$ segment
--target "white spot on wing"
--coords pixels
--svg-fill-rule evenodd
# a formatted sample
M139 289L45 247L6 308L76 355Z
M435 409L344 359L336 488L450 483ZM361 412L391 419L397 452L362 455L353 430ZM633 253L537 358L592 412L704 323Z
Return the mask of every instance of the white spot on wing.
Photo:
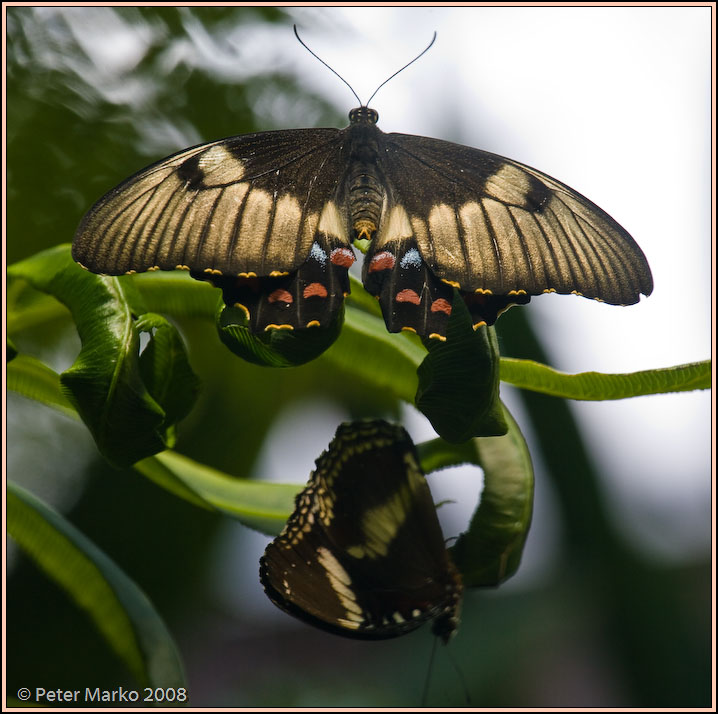
M353 621L360 622L363 620L361 608L356 601L354 593L350 586L352 582L351 578L347 572L331 552L322 546L317 549L317 557L319 562L323 567L333 589L346 611L346 616Z
M326 264L327 258L327 253L321 248L319 244L315 241L312 245L310 253L310 257L318 262L323 266Z
M422 260L418 250L415 248L410 248L403 256L400 262L400 267L405 268L411 267L418 269L422 266Z
M252 189L247 196L239 233L241 247L250 255L258 257L263 254L265 240L269 226L270 217L273 204L272 196L266 191L259 189Z
M457 261L463 260L463 251L455 213L453 208L447 204L435 204L429 212L428 223L432 239L431 243L434 253L434 259L439 267L449 267ZM420 248L424 249L420 242Z

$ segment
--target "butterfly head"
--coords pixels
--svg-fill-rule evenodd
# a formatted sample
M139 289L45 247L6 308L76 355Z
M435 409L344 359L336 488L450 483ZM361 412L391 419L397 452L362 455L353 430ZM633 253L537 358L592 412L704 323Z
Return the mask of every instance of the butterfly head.
M349 114L350 125L363 124L369 124L373 125L377 124L379 116L377 111L366 106L361 106L351 110Z

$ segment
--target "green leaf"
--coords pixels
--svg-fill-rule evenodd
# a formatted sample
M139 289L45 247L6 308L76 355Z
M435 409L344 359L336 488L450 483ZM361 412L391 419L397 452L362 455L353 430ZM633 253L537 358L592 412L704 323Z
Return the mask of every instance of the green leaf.
M207 282L194 279L184 269L174 271L155 271L133 275L130 279L141 297L147 311L171 315L177 317L187 317L214 320L218 303L221 303L221 291Z
M570 375L553 369L543 364L532 361L509 358L502 358L500 376L501 380L522 388L558 397L580 400L612 400L654 394L707 389L711 387L712 364L710 360L671 367L655 369L623 374L607 374L595 372L587 372Z
M67 308L50 295L38 292L24 280L16 280L10 279L7 286L7 334L16 334L24 330L56 324L70 317ZM8 271L8 276L12 277L12 266Z
M441 469L464 464L472 464L479 466L477 459L475 445L471 439L461 444L451 444L441 438L437 438L416 444L422 470L427 474Z
M450 317L445 341L429 339L423 341L429 351L418 370L419 385L416 394L416 405L427 417L438 434L448 442L459 443L476 436L491 436L505 434L507 429L499 399L499 353L495 329L488 327L472 328L470 315L463 300L455 289L452 313Z
M188 392L174 397L172 403L175 413L168 416L143 383L139 357L139 335L133 316L143 308L141 296L133 289L131 280L94 275L81 269L71 258L69 246L63 245L43 252L9 267L8 274L12 279L24 279L38 290L52 295L70 309L83 347L74 364L60 376L62 389L90 430L101 453L111 462L119 466L125 466L165 448L172 435L173 419L179 413L187 411L187 403L193 398L195 383L182 385ZM177 362L172 354L157 355L156 350L169 347L165 338L162 343L156 342L145 361L144 374L153 373L148 363ZM159 394L162 390L156 380L151 386ZM173 338L170 352L176 353L177 342Z
M7 387L12 390L26 397L42 403L74 419L79 419L77 412L61 391L60 377L56 372L36 358L20 353L7 367Z
M142 379L152 397L164 410L166 423L175 424L185 417L193 407L200 389L200 380L192 370L188 360L183 342L175 327L162 316L154 313L146 313L138 318L136 325L137 331L150 334L150 341L140 355L139 366Z
M474 463L478 463L484 471L484 485L479 505L471 521L469 530L461 535L450 551L467 587L496 586L515 573L518 568L530 525L533 506L534 483L533 468L527 446L518 426L509 412L505 409L505 416L509 429L505 436L477 438L471 442L475 449Z
M293 509L295 496L304 485L279 484L236 478L194 461L177 453L169 450L135 464L135 469L168 490L197 505L205 505L226 513L251 528L270 535L278 535Z
M375 389L386 390L406 402L412 403L417 387L416 369L426 355L425 350L417 338L406 333L388 333L382 319L348 304L345 308L346 317L344 326L338 340L321 358L325 362L365 381Z
M171 635L148 599L132 580L109 558L62 516L34 496L11 482L7 483L7 516L8 532L35 563L75 601L90 617L107 643L143 687L185 687L181 662Z

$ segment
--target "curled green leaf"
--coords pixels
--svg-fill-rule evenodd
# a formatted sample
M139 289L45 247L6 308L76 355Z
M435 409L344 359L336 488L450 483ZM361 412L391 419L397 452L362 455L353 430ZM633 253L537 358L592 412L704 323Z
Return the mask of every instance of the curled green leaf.
M150 351L140 367L139 335L134 316L144 311L141 297L128 279L94 275L81 269L71 258L69 246L63 245L43 252L9 267L8 274L12 279L24 279L36 289L53 296L67 307L73 316L82 345L81 351L72 366L60 375L62 391L90 430L101 453L114 465L127 466L146 456L163 450L172 439L175 420L187 412L196 392L196 380L171 381L182 394L176 392L169 397L166 384L161 387L159 383L178 371L187 376L189 368L177 338L166 337L174 329L164 320L159 341L153 336ZM169 415L143 382L143 376L149 377L152 390L170 410ZM170 363L175 366L164 375L158 376L158 366L165 370Z
M515 573L518 568L531 521L533 505L534 483L533 468L527 446L519 428L512 416L505 410L505 418L508 425L508 432L505 436L477 438L471 442L475 450L474 462L480 465L484 473L484 485L479 505L472 518L469 530L462 534L451 549L453 557L467 587L496 586Z

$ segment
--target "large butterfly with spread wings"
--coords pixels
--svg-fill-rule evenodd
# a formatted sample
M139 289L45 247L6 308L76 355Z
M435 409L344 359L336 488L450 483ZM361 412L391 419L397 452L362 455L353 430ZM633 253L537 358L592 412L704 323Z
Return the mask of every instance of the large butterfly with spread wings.
M355 260L352 242L358 238L371 241L363 263L363 284L378 299L388 331L410 330L426 337L444 339L456 287L467 304L475 326L493 323L504 309L543 293L573 293L615 304L633 304L653 290L652 276L644 254L629 234L601 209L569 187L532 168L494 154L436 139L380 131L377 112L363 105L349 112L350 125L342 130L328 128L273 131L232 137L186 149L137 173L101 198L82 220L73 243L74 260L93 272L115 275L144 271L182 269L221 288L227 305L244 307L252 332L330 325L349 290L348 270Z

